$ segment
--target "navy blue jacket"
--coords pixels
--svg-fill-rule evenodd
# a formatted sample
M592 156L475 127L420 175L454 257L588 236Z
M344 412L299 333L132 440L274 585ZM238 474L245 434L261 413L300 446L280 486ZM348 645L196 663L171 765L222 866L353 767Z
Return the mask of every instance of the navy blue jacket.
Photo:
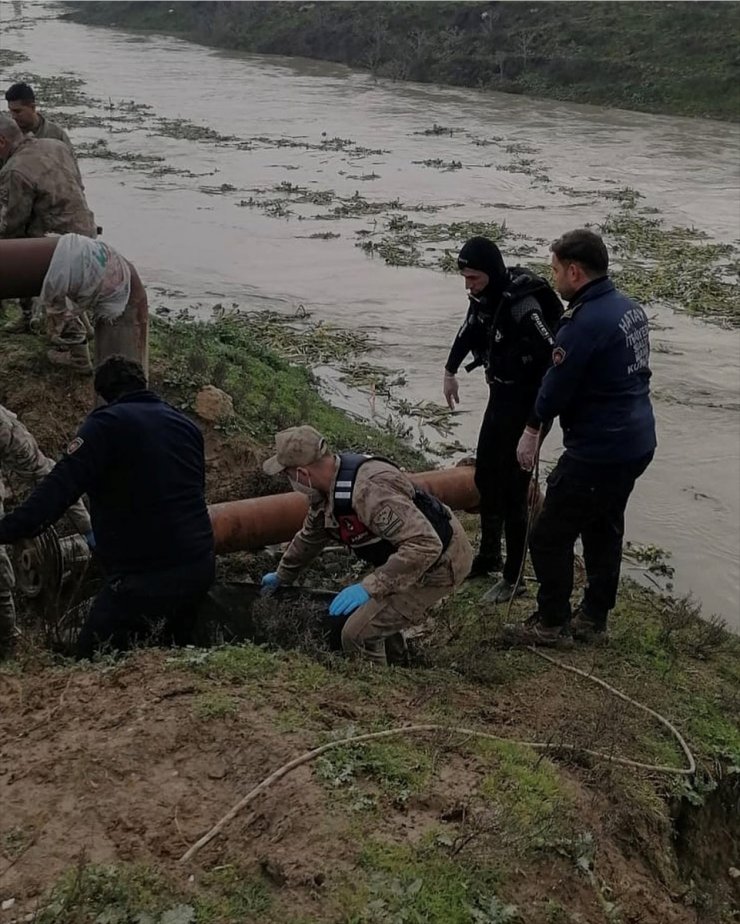
M544 422L559 416L567 455L585 462L616 463L639 459L656 448L655 422L649 394L649 332L647 318L642 307L619 292L607 276L587 284L576 294L564 316L556 336L552 365L545 375L535 403L536 415Z
M147 389L126 394L117 401L93 411L84 422L66 454L24 503L0 520L0 545L36 535L60 518L70 505L83 494L88 495L98 558L108 575L152 573L200 564L213 556L213 535L205 499L205 469L203 437L196 424Z

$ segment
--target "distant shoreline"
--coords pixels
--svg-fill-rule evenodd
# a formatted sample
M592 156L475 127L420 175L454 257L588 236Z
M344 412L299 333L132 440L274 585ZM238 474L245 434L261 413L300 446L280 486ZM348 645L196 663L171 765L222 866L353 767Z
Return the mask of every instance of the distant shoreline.
M569 2L524 4L513 2L398 2L220 3L90 0L64 12L63 17L80 23L167 33L213 47L257 53L314 58L349 65L388 79L468 87L662 114L740 122L740 4L716 2L641 3Z

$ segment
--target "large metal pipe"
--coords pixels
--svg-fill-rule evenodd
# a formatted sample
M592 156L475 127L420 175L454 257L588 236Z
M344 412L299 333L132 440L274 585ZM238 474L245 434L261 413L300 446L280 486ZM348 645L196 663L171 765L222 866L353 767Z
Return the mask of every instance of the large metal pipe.
M47 237L43 238L31 238L0 240L0 298L20 298L36 296L39 294L47 271L58 242L57 237Z
M0 240L0 299L38 296L58 242L58 237ZM146 291L135 268L129 263L131 270L131 292L126 308L120 318L114 324L100 323L96 325L95 359L97 363L117 352L141 363L146 370L148 366L148 305Z
M214 532L216 552L220 554L239 551L252 551L271 545L289 541L300 529L308 508L308 500L297 491L281 494L228 502L212 505L209 510ZM479 497L474 481L474 468L469 466L453 468L409 475L412 481L454 509L464 510L477 508Z

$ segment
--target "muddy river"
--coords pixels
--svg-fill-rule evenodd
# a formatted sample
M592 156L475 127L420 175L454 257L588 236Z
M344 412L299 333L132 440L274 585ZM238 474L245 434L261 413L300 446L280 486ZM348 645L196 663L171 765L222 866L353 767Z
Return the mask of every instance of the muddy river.
M390 265L356 247L398 212L420 222L504 221L513 237L501 245L506 254L546 256L545 242L568 228L604 219L614 205L602 197L576 196L572 190L636 188L667 223L699 228L722 242L740 238L740 129L723 123L655 116L468 90L376 82L371 76L320 62L221 53L166 37L146 37L55 21L53 8L23 3L23 21L13 20L13 4L2 3L2 48L25 53L29 61L2 68L3 80L23 74L76 76L85 81L79 91L101 101L68 109L82 118L70 132L76 146L97 143L101 155L80 160L89 199L107 238L137 265L152 294L152 305L175 310L189 304L206 314L216 302L294 312L302 304L318 319L371 331L380 345L375 357L387 367L405 371L408 401L441 400L442 364L466 305L460 280L427 267ZM708 614L717 612L740 629L740 347L737 333L650 305L653 322L653 364L660 446L654 463L639 483L628 512L628 538L670 550L677 592L693 592ZM455 439L473 445L486 394L482 375L463 376ZM340 384L329 369L319 370L332 401L367 416L374 402ZM414 208L337 217L331 210L357 194L369 203L399 201ZM274 187L285 182L318 195L293 194L286 209ZM546 460L558 454L554 437L546 444ZM210 128L217 135L188 130L189 123ZM427 134L435 123L452 132Z

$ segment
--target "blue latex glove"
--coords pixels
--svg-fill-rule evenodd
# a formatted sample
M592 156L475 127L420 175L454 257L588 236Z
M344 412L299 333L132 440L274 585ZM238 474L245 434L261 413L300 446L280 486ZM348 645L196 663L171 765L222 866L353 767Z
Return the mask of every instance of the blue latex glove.
M261 580L261 596L269 596L276 592L281 584L281 580L276 572L271 572L264 575Z
M342 590L333 600L329 608L329 612L331 616L342 616L350 614L370 600L370 596L361 584L354 584Z
M96 542L94 532L91 530L83 536L90 550L93 551L96 549Z

